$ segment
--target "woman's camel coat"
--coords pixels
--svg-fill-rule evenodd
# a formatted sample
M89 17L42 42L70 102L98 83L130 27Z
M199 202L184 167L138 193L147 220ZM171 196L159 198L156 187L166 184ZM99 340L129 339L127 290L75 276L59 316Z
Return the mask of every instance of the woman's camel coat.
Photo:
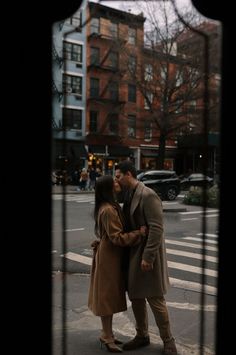
M121 268L123 249L122 247L139 243L143 237L142 238L139 230L127 233L123 233L123 222L121 212L119 206L115 207L107 203L100 208L98 215L98 225L100 233L100 240L94 253L91 270L90 284L88 300L88 307L96 316L102 316L111 315L115 313L125 311L127 308L125 290L124 276Z

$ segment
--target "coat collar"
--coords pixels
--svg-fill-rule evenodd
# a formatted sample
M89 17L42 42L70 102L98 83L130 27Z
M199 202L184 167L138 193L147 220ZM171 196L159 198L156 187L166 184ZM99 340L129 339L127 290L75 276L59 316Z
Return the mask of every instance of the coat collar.
M132 199L130 210L130 213L132 219L133 214L139 203L142 196L142 193L145 185L141 182L138 182L134 195Z

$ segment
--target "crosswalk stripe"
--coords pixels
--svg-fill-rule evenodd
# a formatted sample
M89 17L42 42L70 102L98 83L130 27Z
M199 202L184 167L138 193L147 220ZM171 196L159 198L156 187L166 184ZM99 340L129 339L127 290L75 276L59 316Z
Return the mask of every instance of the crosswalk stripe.
M85 202L90 202L94 201L94 196L89 197L88 195L88 197L84 196L86 197L80 196L65 196L65 201L68 202L76 202L80 203ZM55 195L57 196L53 196L53 199L59 201L63 199L63 195L57 195L59 196Z
M85 264L91 266L92 264L92 258L75 253L71 252L68 252L63 256L70 260L82 263L83 264Z
M192 291L201 292L202 290L202 284L200 283L184 280L179 279L170 277L170 283L172 287L175 287L183 289ZM91 266L92 262L92 258L87 257L82 255L70 252L69 252L64 255L68 258L68 259L74 261ZM204 286L204 291L206 294L215 295L217 294L217 288L213 286L205 285Z
M212 238L218 238L218 236L219 235L215 234L206 233L205 236ZM201 236L204 234L202 233L197 233L197 235Z
M198 254L184 251L180 250L169 249L167 248L166 250L168 255L169 254L180 256L191 258L195 259L202 260L203 256L202 254ZM204 257L206 261L217 263L218 262L218 258L213 256L207 256L207 255Z
M202 249L202 246L199 244L195 244L187 242L177 241L175 240L165 239L165 243L168 244L177 245L191 248L198 249ZM205 250L212 251L217 251L218 249L216 247L212 246L205 246ZM200 241L199 238L198 241Z
M202 268L200 267L192 266L192 265L168 261L168 267L175 269L177 269L183 271L187 271L193 273L202 274ZM91 266L92 262L92 258L79 254L71 252L68 252L63 256L70 260L82 263ZM204 274L207 276L217 277L218 274L217 271L208 269L204 269Z
M183 215L196 214L200 214L204 212L202 210L198 211L200 210L196 211L193 211L179 212L179 214ZM218 212L220 211L215 209L213 210L208 210L205 212L209 214L210 213L212 213Z
M183 271L187 271L193 273L202 274L202 268L200 267L194 266L187 264L180 263L169 261L168 262L168 267L176 269ZM204 274L207 276L217 277L218 275L217 271L205 268L204 270Z
M170 280L171 286L178 288L185 289L187 290L201 292L202 290L202 285L203 284L199 283L173 278L170 277ZM215 295L217 294L217 288L213 286L205 285L204 286L204 290L206 294Z
M182 239L188 240L197 241L201 242L202 240L201 238L191 237L185 237ZM218 242L214 240L205 239L205 243L206 242L210 244L218 244Z

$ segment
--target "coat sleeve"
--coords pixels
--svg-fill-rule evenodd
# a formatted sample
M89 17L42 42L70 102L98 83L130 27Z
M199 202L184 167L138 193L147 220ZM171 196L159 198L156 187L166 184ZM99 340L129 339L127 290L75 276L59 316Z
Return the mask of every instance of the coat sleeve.
M123 232L123 226L116 210L111 206L109 206L101 212L100 218L101 222L102 223L106 234L112 243L118 246L123 246L123 247L127 246L136 245L140 243L141 242L141 238L143 238L141 235L140 230L136 230L128 233Z
M148 262L153 263L156 257L158 249L162 245L163 235L163 212L161 200L159 198L155 193L151 191L143 196L143 211L145 218L146 223L149 231L146 244L144 250L142 258Z

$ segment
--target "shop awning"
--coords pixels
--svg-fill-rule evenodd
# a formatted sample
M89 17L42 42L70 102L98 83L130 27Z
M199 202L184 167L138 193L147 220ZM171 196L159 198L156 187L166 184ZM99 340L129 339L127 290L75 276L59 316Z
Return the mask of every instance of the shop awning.
M157 150L153 150L149 149L151 150L142 150L141 153L143 157L156 157L158 156L158 152Z
M108 148L108 152L110 157L115 157L130 156L132 154L132 150L129 147L125 146L109 146Z
M74 145L70 145L69 150L69 154L76 157L77 158L87 158L87 156L88 154L86 149L85 148L84 144L72 144Z
M53 151L55 152L55 156L60 159L61 158L74 158L78 159L83 158L87 158L87 152L85 148L84 144L80 143L76 143L66 142L65 144L61 141L57 141L56 144L53 145Z
M103 146L101 145L89 145L89 153L92 153L96 155L105 155L106 153L106 149L104 145Z

